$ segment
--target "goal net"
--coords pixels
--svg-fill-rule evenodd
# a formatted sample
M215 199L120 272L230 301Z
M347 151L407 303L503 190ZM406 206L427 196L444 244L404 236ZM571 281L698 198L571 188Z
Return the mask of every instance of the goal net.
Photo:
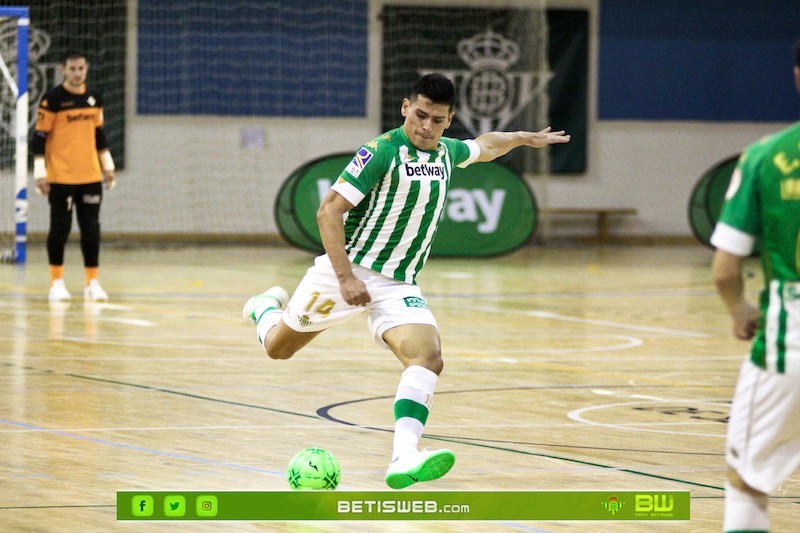
M118 171L118 187L104 197L101 219L104 240L116 238L168 242L259 242L265 236L280 234L272 212L282 184L299 167L324 156L350 151L401 122L400 103L415 79L423 72L436 70L452 76L458 88L456 119L446 134L464 139L489 130L539 129L551 124L574 135L570 144L550 150L515 150L500 161L533 184L538 200L546 205L546 187L538 183L554 173L577 173L581 168L564 168L582 160L573 153L587 132L553 110L573 112L586 102L585 86L560 82L558 77L572 68L557 61L585 44L571 40L588 17L566 25L563 10L548 9L545 0L252 0L225 2L210 0L59 0L48 1L8 0L3 4L30 5L29 86L29 129L42 94L62 81L58 66L66 49L84 50L90 63L88 83L100 91L104 99L105 129ZM0 150L0 214L5 242L13 235L15 139L4 130ZM29 191L28 237L38 245L49 228L48 202ZM11 27L4 18L1 52L13 75L16 39L5 38ZM561 83L561 94L575 99L558 103L549 89ZM13 93L3 89L3 109L10 109ZM566 35L570 40L554 41L555 35Z
M123 171L125 167L125 84L127 32L126 19L127 8L124 0L54 0L46 2L27 0L6 0L0 10L0 52L10 76L0 76L0 220L0 247L16 262L25 262L25 241L41 241L48 230L49 210L47 200L34 194L30 167L31 159L29 153L21 152L26 148L35 124L37 107L46 91L62 82L59 66L66 50L77 50L86 54L90 64L88 83L99 89L105 100L105 130L117 168ZM16 98L14 88L17 84L28 87L21 98ZM18 37L25 36L28 45L20 47ZM19 70L23 60L27 74L21 76ZM19 118L27 110L27 118Z
M28 32L29 20L27 7L0 7L0 71L2 75L2 84L0 90L0 196L4 204L0 208L0 261L24 263L26 258L27 189L28 127Z
M484 129L537 129L547 125L548 92L547 24L545 2L537 0L488 2L411 0L407 2L340 0L211 3L198 0L160 2L138 1L137 32L136 132L131 154L146 147L149 154L159 154L158 135L169 134L170 156L137 163L136 180L148 180L148 174L175 169L171 176L152 189L143 186L133 193L142 210L153 204L165 206L156 216L142 218L142 226L157 220L165 224L147 231L212 232L218 241L229 235L279 233L275 217L270 216L282 185L295 170L316 159L340 152L354 153L358 146L401 123L400 103L415 79L426 69L447 73L467 92L458 98L472 107L456 109L457 120L446 134L462 138L475 137ZM508 158L519 174L540 175L549 168L548 151L519 150ZM155 134L145 138L145 129ZM155 190L162 198L151 198Z

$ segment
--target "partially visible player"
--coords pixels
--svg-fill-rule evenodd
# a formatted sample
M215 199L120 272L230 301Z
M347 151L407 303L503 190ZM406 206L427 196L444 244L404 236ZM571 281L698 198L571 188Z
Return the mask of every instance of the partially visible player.
M288 359L325 329L364 312L376 343L391 350L404 367L394 402L395 427L392 460L384 479L391 488L400 489L417 482L435 480L449 471L456 458L450 450L418 451L418 446L430 409L437 379L443 368L438 327L415 279L427 260L445 202L453 168L495 159L520 146L539 148L571 140L563 131L515 132L489 132L467 142L442 136L454 118L455 88L450 80L439 74L427 74L415 82L410 95L401 102L403 125L382 135L361 147L323 200L317 214L325 254L317 258L289 300L286 290L276 286L246 302L243 313L257 324L258 339L272 359Z
M99 283L100 211L104 183L107 190L115 186L115 167L104 131L103 101L99 93L85 83L90 65L82 52L70 51L65 54L61 67L64 82L46 93L42 99L38 111L34 137L31 144L34 157L34 178L37 192L47 196L50 204L50 223L47 246L51 282L49 294L49 301L67 301L72 297L64 284L63 275L64 250L70 234L74 207L81 236L81 246L85 270L84 298L88 301L106 301L108 296Z
M769 530L768 498L800 465L800 121L794 125L754 143L743 153L733 174L719 221L710 240L716 248L712 268L717 289L733 320L733 334L741 340L754 339L749 356L742 364L731 409L726 446L727 478L725 486L724 530L730 532L765 532ZM745 299L742 266L743 259L751 254L758 238L765 284L760 296L760 310ZM794 82L800 92L800 40L795 47Z

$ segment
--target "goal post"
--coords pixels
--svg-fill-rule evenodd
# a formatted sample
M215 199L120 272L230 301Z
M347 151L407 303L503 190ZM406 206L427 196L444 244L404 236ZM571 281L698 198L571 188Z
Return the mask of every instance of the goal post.
M13 204L13 219L4 218L0 227L0 260L22 264L26 262L28 198L27 200L28 166L28 109L29 103L28 80L28 32L30 20L28 7L0 7L0 20L7 19L16 20L16 46L11 50L0 50L0 70L2 70L2 105L13 107L10 131L5 132L8 138L13 139ZM3 179L6 183L0 189L11 188L8 183L6 168L10 169L12 165L0 162ZM0 212L11 212L10 206Z

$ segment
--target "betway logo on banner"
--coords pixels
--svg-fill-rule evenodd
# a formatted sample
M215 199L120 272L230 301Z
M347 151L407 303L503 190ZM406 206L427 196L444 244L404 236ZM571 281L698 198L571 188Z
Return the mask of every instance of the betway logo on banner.
M435 256L489 256L510 252L529 240L535 229L537 221L536 205L532 192L525 182L510 170L496 163L478 163L465 169L455 168L452 173L448 199L431 253ZM283 184L276 203L276 217L279 229L286 240L295 246L317 252L323 251L316 220L316 211L333 183L352 158L352 153L329 156L310 162L293 173Z

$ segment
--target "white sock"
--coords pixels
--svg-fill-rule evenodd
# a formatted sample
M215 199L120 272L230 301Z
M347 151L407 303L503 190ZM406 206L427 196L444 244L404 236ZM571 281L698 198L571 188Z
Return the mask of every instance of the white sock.
M394 406L395 418L394 438L392 458L396 459L399 455L417 450L418 446L431 405L435 387L438 376L433 372L421 366L409 366L403 373L396 393Z
M765 495L756 496L751 493L738 489L726 481L725 488L724 522L723 527L724 531L738 531L767 532L769 528L767 509L769 497Z
M269 330L279 322L282 316L283 311L274 307L270 308L271 309L262 310L260 314L255 314L257 321L256 325L259 342L263 344Z

